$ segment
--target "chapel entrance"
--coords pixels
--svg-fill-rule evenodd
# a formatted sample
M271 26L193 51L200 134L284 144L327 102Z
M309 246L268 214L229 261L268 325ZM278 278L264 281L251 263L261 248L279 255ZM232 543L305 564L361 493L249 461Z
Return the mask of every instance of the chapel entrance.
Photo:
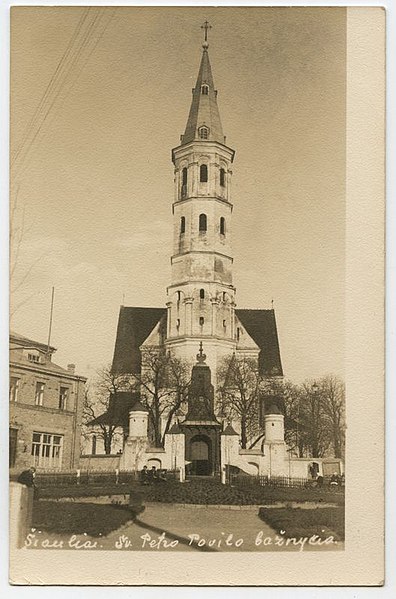
M190 446L191 474L198 476L208 476L212 474L211 445L210 439L204 435L196 435L190 440Z

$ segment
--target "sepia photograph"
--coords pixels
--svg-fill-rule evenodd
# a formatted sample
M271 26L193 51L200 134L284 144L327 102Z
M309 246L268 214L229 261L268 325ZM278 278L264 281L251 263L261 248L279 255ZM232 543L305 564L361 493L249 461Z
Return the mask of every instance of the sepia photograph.
M349 461L347 432L358 419L355 388L348 385L348 266L348 185L347 162L348 104L347 7L21 6L11 8L9 441L11 570L20 559L50 561L55 557L115 555L127 560L142 554L139 568L123 584L163 583L161 571L141 579L146 562L182 552L206 564L207 554L249 554L286 564L290 554L306 554L303 559L342 559L347 549L348 512L345 508L350 483L359 494L354 460ZM16 574L10 580L17 584L46 584L25 579ZM58 576L50 584L78 584ZM379 419L384 398L378 390ZM200 583L192 572L188 584Z

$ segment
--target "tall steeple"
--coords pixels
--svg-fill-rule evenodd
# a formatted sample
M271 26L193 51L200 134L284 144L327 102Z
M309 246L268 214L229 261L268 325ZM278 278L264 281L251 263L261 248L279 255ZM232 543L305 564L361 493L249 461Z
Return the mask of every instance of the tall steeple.
M208 50L209 46L207 40L203 44L203 51L197 80L194 88L192 101L184 135L182 137L181 143L186 144L194 140L205 139L225 144L225 138L224 136L217 103L217 90L215 90ZM206 137L201 136L203 131Z
M232 279L231 221L232 217L231 189L232 165L235 151L226 145L217 104L217 93L214 86L208 52L207 31L210 25L205 21L205 40L203 44L203 53L186 128L180 144L172 150L175 179L175 191L172 209L174 224L173 254L171 258L171 282L167 289L167 336L166 345L171 349L180 350L180 355L193 357L198 342L204 341L209 365L215 373L217 362L221 355L234 351L236 344L235 315L235 290Z

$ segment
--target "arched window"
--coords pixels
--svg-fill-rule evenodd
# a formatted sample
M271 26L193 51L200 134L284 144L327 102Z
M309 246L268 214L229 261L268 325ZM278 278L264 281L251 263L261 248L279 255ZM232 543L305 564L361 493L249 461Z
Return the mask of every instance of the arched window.
M184 234L185 232L185 227L186 221L185 223L185 218L183 215L180 220L180 234Z
M203 214L203 213L199 215L199 231L202 232L206 232L207 230L207 218L206 214Z
M220 185L223 187L225 187L225 170L224 168L220 168Z
M204 325L204 317L201 316L199 319L199 323L201 327Z
M224 303L226 300L226 292L223 292L222 295L222 299Z
M226 218L222 217L220 219L220 233L221 235L225 235L226 227L225 219Z
M199 137L202 139L208 139L209 131L209 129L208 128L204 126L199 128Z
M180 303L181 299L181 291L177 291L177 303Z
M226 321L224 318L223 323L223 328L226 329Z
M176 321L176 329L179 330L180 326L180 321L179 317Z
M200 164L200 182L207 182L208 180L208 168L206 164L202 164L201 166Z
M200 289L200 298L202 301L205 297L205 293L204 289Z
M205 84L203 85L202 85L201 89L201 93L204 95L208 95L209 91L209 86Z

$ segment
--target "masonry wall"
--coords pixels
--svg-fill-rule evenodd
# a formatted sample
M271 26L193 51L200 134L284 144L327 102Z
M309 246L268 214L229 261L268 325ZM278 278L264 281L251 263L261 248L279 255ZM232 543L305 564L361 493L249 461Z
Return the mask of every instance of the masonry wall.
M78 467L79 462L81 426L85 379L69 376L65 373L53 373L42 368L35 370L16 365L11 365L10 376L18 378L18 389L16 401L10 401L10 436L14 436L15 450L15 459L10 468L14 471L19 471L35 464L39 468L45 468L44 463L49 461L40 456L41 465L37 464L38 456L32 455L33 433L56 435L62 438L60 465L55 466L59 469L66 469ZM43 405L35 405L36 382L44 382ZM60 387L68 388L69 392L66 409L59 409L59 401ZM51 448L50 453L56 451Z

